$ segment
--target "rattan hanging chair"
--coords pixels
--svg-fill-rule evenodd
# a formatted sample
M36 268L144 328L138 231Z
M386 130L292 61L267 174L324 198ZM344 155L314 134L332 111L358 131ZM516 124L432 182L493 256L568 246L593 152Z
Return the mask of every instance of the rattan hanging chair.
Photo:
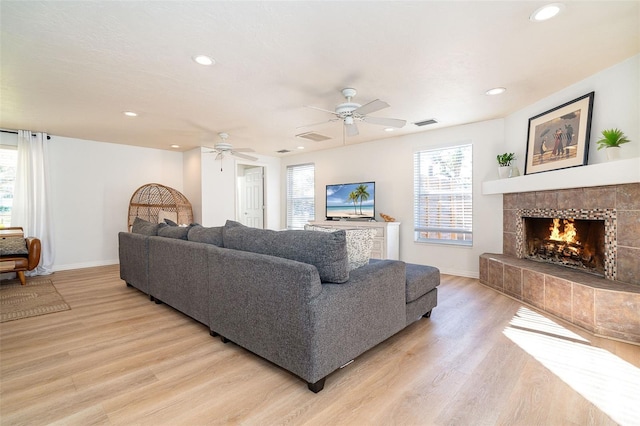
M191 224L193 220L192 206L186 197L178 191L172 188L156 183L151 183L142 186L135 191L130 200L128 218L128 228L130 232L136 216L137 217L157 224L160 213L164 216L175 214L176 223L181 224Z

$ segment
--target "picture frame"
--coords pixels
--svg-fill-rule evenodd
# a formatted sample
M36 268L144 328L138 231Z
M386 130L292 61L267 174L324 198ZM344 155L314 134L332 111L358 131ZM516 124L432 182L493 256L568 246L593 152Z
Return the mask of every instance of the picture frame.
M528 128L525 170L525 175L587 165L594 95L594 91L578 98L530 118L528 122Z

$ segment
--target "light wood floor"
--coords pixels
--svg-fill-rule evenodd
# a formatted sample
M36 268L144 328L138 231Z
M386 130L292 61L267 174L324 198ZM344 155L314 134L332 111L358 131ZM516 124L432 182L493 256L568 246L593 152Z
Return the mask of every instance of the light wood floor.
M513 300L479 284L477 280L443 275L438 305L430 319L422 319L328 377L324 391L313 395L300 379L233 344L226 344L210 336L206 327L164 305L155 305L142 293L126 286L119 278L117 265L56 273L50 277L72 309L68 311L0 324L0 425L68 424L73 425L197 425L220 424L266 425L276 424L343 425L600 425L640 423L640 347L591 336L555 319L555 324Z

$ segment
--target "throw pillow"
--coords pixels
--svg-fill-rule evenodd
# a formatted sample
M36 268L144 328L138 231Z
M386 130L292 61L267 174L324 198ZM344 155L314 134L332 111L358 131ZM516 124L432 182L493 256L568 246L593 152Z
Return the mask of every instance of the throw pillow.
M177 239L187 240L189 231L194 225L185 226L164 226L158 230L158 236Z
M178 219L178 215L177 212L173 212L162 210L161 209L158 213L158 223L165 223L165 219L168 219L174 223L177 223Z
M237 222L227 220L223 230L223 240L225 248L240 250L280 257L314 265L318 271L321 281L333 283L343 283L349 280L349 274L345 231L340 231L328 233L300 230L289 230L279 231L260 229L247 227Z
M0 255L28 255L28 250L25 239L21 237L5 237L0 239Z
M131 232L134 233L143 235L148 236L154 236L158 235L158 229L168 226L164 223L159 223L155 224L140 218L136 217L132 226Z
M346 238L347 252L349 264L349 271L368 264L373 246L373 242L376 231L374 228L356 228L352 229L346 229ZM305 225L305 230L328 232L334 232L338 230L334 228L311 225Z
M219 247L223 247L223 240L222 227L205 227L196 224L189 230L188 235L188 240L191 241L205 243L215 245Z

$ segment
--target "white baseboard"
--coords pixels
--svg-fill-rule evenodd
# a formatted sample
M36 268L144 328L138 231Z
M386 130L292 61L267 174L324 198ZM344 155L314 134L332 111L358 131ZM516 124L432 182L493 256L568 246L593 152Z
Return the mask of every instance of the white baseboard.
M88 268L92 267L112 265L119 263L119 259L111 259L113 260L108 260L92 262L78 263L74 264L58 265L53 265L53 272L59 271Z

